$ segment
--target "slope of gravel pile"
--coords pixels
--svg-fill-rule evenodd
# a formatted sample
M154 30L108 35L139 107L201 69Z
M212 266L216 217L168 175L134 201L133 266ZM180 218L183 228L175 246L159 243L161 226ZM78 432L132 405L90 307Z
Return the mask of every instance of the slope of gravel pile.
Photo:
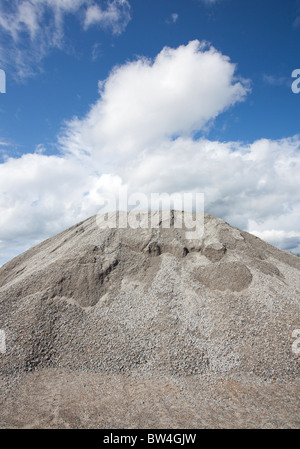
M300 328L300 259L205 213L203 238L195 241L186 239L185 229L174 228L174 217L181 212L171 212L169 229L163 221L158 229L100 229L95 216L40 244L0 268L0 327L6 334L6 354L0 354L0 406L5 410L0 421L1 427L111 427L151 427L152 421L156 427L208 427L237 426L294 427L299 425L299 357L292 352L292 331ZM137 404L131 391L138 389L137 397L145 397L149 404L146 410L142 400ZM118 397L125 405L123 422L117 407ZM165 400L170 410L158 413ZM255 402L252 397L257 397L257 405L262 411L254 413ZM70 416L71 403L77 404ZM228 399L232 394L235 399L234 405ZM267 406L261 398L269 398ZM50 384L49 390L40 386ZM104 390L108 402L103 401ZM116 401L108 401L111 394Z

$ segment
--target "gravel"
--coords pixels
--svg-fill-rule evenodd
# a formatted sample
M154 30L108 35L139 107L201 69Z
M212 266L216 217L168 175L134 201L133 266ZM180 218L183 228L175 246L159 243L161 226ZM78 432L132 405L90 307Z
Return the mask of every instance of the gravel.
M204 235L198 241L186 239L185 229L174 228L174 216L182 212L172 212L169 229L161 223L159 229L99 229L97 217L92 217L18 256L0 269L0 328L6 334L6 354L0 354L0 427L61 428L135 428L180 428L261 427L265 428L296 427L300 425L299 386L299 356L292 351L292 331L300 328L300 259L277 248L208 214L204 216Z

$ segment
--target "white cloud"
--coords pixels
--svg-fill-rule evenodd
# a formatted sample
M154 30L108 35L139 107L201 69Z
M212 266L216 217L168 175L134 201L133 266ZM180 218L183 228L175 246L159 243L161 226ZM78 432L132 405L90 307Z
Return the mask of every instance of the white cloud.
M17 159L10 158L0 165L0 183L1 237L1 241L12 240L37 239L50 233L58 231L69 220L75 217L80 212L76 206L74 199L78 194L78 199L84 194L86 185L83 180L87 172L82 165L65 157L47 156L36 153L24 155ZM85 207L83 201L79 208Z
M97 24L104 27L110 28L114 34L119 34L123 32L130 20L130 5L127 0L112 0L108 5L106 10L104 10L97 4L93 4L89 6L86 12L84 24L84 28L86 29L93 25Z
M269 242L287 249L300 246L299 220L300 216L300 181L298 175L300 168L300 135L293 138L276 141L262 139L246 146L241 143L230 142L226 143L214 142L203 139L195 141L188 138L180 138L173 142L169 141L144 154L139 161L118 171L124 182L128 182L132 189L148 192L200 191L205 193L205 206L207 211L224 219L234 225L251 232L265 232L264 236ZM293 237L293 241L286 239Z
M300 135L276 141L261 139L247 146L240 142L213 142L203 138L195 139L193 135L228 107L244 99L248 91L247 82L235 78L235 67L224 55L195 41L175 49L164 49L153 62L142 58L114 69L106 81L100 84L100 97L83 120L74 119L67 124L61 137L61 156L47 156L42 145L37 147L35 153L25 155L17 159L11 158L0 164L0 263L16 252L37 242L99 211L103 194L127 186L130 193L173 192L193 191L204 192L206 210L241 228L254 232L274 243L299 252L300 244L299 220L300 216Z
M34 74L39 70L39 63L47 54L51 48L64 48L64 19L66 15L71 14L83 17L82 26L85 30L94 23L98 23L101 27L109 29L114 34L119 34L124 31L130 19L130 6L128 0L103 0L103 8L92 0L13 0L4 4L0 4L0 30L2 34L2 41L0 38L0 62L3 67L14 67L19 78L25 78Z
M247 82L235 79L235 65L230 62L228 58L205 44L195 40L186 45L173 49L166 47L158 54L154 61L142 58L114 69L106 81L100 84L100 98L83 121L75 119L68 123L66 132L61 141L65 151L78 154L85 153L96 155L114 155L114 159L127 157L158 143L165 138L173 138L179 135L189 136L194 132L200 130L219 114L235 103L243 100L249 90Z
M96 213L99 206L101 193L109 190L114 182L120 184L119 178L111 175L105 175L100 177L94 172L92 159L87 164L74 158L53 156L48 156L38 153L24 155L19 159L10 158L0 165L0 265L18 253L52 235Z

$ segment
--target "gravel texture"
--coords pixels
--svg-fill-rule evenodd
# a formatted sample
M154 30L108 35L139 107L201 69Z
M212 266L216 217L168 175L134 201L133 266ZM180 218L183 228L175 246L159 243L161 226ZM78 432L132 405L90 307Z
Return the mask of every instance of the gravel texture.
M300 328L300 259L276 248L249 234L231 226L218 218L205 214L203 238L195 241L186 239L186 230L174 228L174 220L179 212L171 212L169 229L161 221L158 229L100 229L97 217L93 217L47 240L12 260L0 269L0 329L6 333L6 354L0 354L0 427L35 428L223 428L269 428L300 427L299 355L292 352L292 331Z

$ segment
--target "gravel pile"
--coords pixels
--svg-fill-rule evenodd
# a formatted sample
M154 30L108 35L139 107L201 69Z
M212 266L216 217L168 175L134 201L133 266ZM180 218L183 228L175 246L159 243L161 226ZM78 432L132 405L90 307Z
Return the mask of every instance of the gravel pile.
M0 269L0 328L6 334L6 354L0 354L0 404L1 410L0 427L182 427L296 427L300 425L299 389L299 356L292 351L292 331L300 328L300 259L276 248L249 234L231 226L218 218L205 214L203 238L195 241L186 239L186 230L174 227L174 218L182 212L171 212L169 229L161 221L158 229L99 229L97 217L93 217L40 244L12 260ZM122 415L117 407L124 403Z

